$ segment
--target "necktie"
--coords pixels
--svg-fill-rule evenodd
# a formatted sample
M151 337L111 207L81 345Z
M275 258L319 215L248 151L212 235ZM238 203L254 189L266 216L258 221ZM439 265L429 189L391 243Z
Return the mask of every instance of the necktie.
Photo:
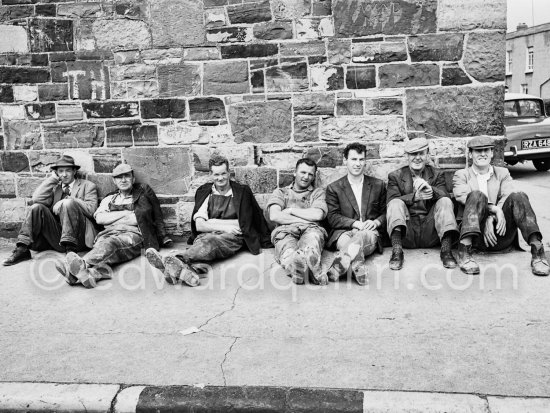
M64 184L62 188L63 194L63 198L65 198L69 197L71 193L70 190L70 186L68 184Z

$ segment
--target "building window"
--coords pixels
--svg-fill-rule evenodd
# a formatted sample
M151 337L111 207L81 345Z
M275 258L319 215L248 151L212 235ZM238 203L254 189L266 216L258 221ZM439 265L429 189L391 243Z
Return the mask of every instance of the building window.
M533 47L529 47L527 50L527 57L526 68L526 72L533 72L534 54Z
M511 51L507 51L506 54L506 73L507 75L511 75L512 73L512 53Z
M522 83L521 88L522 93L527 94L529 93L528 89L528 85L527 84L523 84Z

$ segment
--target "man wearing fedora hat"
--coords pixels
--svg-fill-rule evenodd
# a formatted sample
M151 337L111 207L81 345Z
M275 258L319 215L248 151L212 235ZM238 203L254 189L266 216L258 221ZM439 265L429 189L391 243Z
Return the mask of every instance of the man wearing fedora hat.
M462 271L468 274L478 274L480 270L479 266L472 257L472 247L485 251L501 251L513 245L518 246L518 229L531 248L531 268L534 275L549 276L550 269L542 243L542 237L535 214L526 194L522 192L514 192L513 182L508 169L491 165L494 152L494 139L488 136L472 138L468 143L469 155L473 166L457 171L453 178L453 192L459 204L458 216L461 221L460 240L458 251L458 263Z
M163 217L158 198L150 186L146 184L136 183L133 168L129 165L124 163L115 167L112 173L113 180L118 190L107 195L102 201L94 215L98 224L104 225L105 229L98 234L94 244L92 250L82 257L74 253L67 254L65 262L56 264L57 270L63 275L69 285L80 283L87 288L92 288L96 286L98 280L111 277L112 271L111 266L128 261L140 255L142 249L152 248L156 250L163 246L170 246L172 241L166 234Z
M389 174L388 178L387 199L387 230L391 237L392 247L392 253L389 264L391 270L398 270L402 268L404 259L403 248L430 248L441 244L440 258L444 267L453 269L457 264L451 250L453 238L458 237L458 228L453 209L453 204L446 189L445 178L443 173L428 165L429 157L429 145L426 138L422 137L410 140L404 145L409 165Z
M23 261L31 259L30 249L39 251L51 249L61 252L81 251L92 247L96 232L93 220L93 214L97 207L98 202L96 185L90 181L76 177L76 173L80 166L75 164L74 159L68 155L63 155L51 168L53 173L33 192L32 203L18 236L15 250L10 257L3 261L3 265L13 265Z

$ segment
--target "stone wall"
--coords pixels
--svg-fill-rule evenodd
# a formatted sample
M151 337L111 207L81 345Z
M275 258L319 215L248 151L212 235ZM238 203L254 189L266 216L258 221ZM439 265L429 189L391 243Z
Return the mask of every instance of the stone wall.
M249 184L262 202L275 187L289 183L296 160L306 155L316 160L320 168L319 181L323 186L342 174L341 146L355 140L368 145L368 173L382 178L404 163L403 141L423 134L429 138L434 164L445 169L465 166L465 140L476 135L502 136L506 0L139 0L0 0L0 236L13 236L17 232L33 190L49 170L49 166L63 151L74 155L88 178L100 184L102 196L113 187L108 173L123 159L139 170L138 179L150 183L161 197L171 234L182 235L189 230L190 203L195 188L206 180L208 157L217 152L226 155L234 166L235 179Z

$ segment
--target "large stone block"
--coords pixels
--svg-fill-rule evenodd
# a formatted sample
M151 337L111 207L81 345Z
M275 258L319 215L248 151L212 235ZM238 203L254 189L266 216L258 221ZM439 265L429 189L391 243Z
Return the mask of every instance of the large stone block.
M16 198L16 188L15 179L17 175L10 173L0 173L0 198Z
M151 100L140 100L140 111L142 119L159 119L172 118L181 119L186 117L186 101L183 99L155 99Z
M162 144L175 145L195 143L204 144L226 144L234 142L229 124L210 126L206 126L190 123L181 122L174 125L160 126L159 135L159 140Z
M375 66L347 66L346 83L347 89L363 89L372 88L376 87L376 71Z
M157 81L147 80L142 80L138 81L132 81L126 82L127 88L127 98L130 99L153 98L157 98L159 95L159 87Z
M403 104L401 99L397 98L370 98L365 100L365 114L372 115L403 115Z
M300 40L315 39L334 36L334 29L332 21L330 18L312 18L310 17L308 18L299 19L296 23L296 38Z
M305 150L304 157L308 158L316 162L318 167L336 167L342 165L343 161L343 153L341 149L337 146L314 146L316 147L311 147Z
M209 120L225 120L226 116L225 107L223 101L218 98L208 97L206 98L200 98L190 99L188 103L189 105L190 119L194 121Z
M408 40L409 53L413 62L424 61L458 61L462 58L464 34L460 33L458 34L433 34L409 37Z
M364 102L359 99L338 99L337 104L337 116L360 116L364 114Z
M439 79L440 73L439 65L435 64L392 64L390 65L384 65L380 66L379 70L380 88L387 88L411 87L439 85L440 81Z
M89 151L92 157L93 165L93 169L95 173L111 173L116 166L122 162L121 150L106 149L97 149Z
M294 119L294 141L298 142L319 141L319 126L320 122L319 117L297 116Z
M106 143L108 147L129 147L133 145L132 132L132 126L126 125L119 126L106 127Z
M199 45L205 42L205 29L203 23L203 19L204 7L202 1L190 0L156 0L150 3L151 23L151 29L154 46L182 46Z
M151 37L146 22L128 19L118 19L114 20L98 19L93 23L92 30L97 48L102 49L114 50L129 49L145 49L151 47ZM157 2L152 3L157 5Z
M26 67L2 67L2 70L0 70L0 83L12 84L27 83L42 83L50 81L50 71L44 68Z
M189 148L177 147L171 147L167 148L135 148L123 149L123 159L132 165L136 172L136 179L140 181L149 184L157 194L185 194L189 189L190 180L193 173L192 160Z
M279 51L278 45L270 43L266 43L262 44L249 44L245 45L237 44L225 46L221 46L221 55L223 59L243 58L260 57L265 57L270 56L277 55Z
M216 60L221 58L219 50L215 47L197 47L193 48L185 48L183 52L183 56L184 60L192 61Z
M82 107L88 118L111 118L134 117L138 116L139 113L138 108L138 102L111 101L109 102L83 102Z
M14 93L13 86L9 85L1 85L0 88L0 103L10 103L14 102Z
M93 61L68 61L70 62L58 64L57 78L55 81L65 82L68 76L69 82L69 93L72 99L94 99L101 100L110 98L109 82L110 80L108 69L103 62ZM63 71L65 67L67 71Z
M29 39L32 52L45 52L68 51L73 50L73 23L71 20L51 19L31 19L29 23Z
M351 40L329 39L327 48L328 56L329 63L334 64L346 64L350 63L351 59Z
M25 110L27 118L31 120L43 120L55 118L56 114L55 105L54 103L43 103L41 104L31 104L25 105Z
M381 116L371 115L360 117L340 117L323 119L321 125L321 140L330 142L347 141L360 141L358 142L392 140L397 141L404 140L406 136L405 123L402 117L394 116Z
M456 31L480 29L507 29L506 12L507 5L506 0L463 0L459 1L453 0L439 0L437 14L437 18L439 29L443 31Z
M191 147L195 170L203 172L209 172L209 161L213 156L220 155L226 157L229 161L231 169L241 166L253 165L254 161L254 146L251 144L241 144L239 145L220 145L216 146L194 145Z
M40 126L37 122L17 121L10 121L4 123L5 137L5 150L24 149L42 149L42 142L41 137Z
M18 175L17 178L17 193L18 197L23 198L31 198L33 193L44 180L44 177L35 177L27 175Z
M148 8L149 4L147 0L137 0L129 1L123 0L115 2L115 13L120 16L128 18L143 20L148 19Z
M246 61L239 61L237 62L220 62L206 63L204 66L204 79L203 94L208 95L239 94L249 93L248 64Z
M110 72L110 76L111 80L115 81L132 80L156 80L156 66L147 64L135 63L137 64L128 64L121 66L115 66L111 67Z
M44 147L47 149L80 148L86 148L102 146L105 138L104 129L102 124L86 123L68 123L47 124L43 124L44 142Z
M8 25L0 25L0 53L25 53L29 52L28 44L27 39L27 34L25 28L20 26ZM1 10L0 15L1 17Z
M335 24L336 37L357 37L378 34L406 34L429 33L435 32L437 28L436 22L437 0L381 0L377 1L367 0L333 0L333 13Z
M264 0L257 2L233 5L227 6L227 14L229 18L230 24L241 24L246 23L248 24L268 21L272 20L270 4L269 0Z
M96 184L98 197L101 200L108 194L117 190L118 189L114 182L114 181L110 174L88 174L85 178Z
M490 82L503 81L505 76L505 31L500 32L470 33L467 40L463 61L465 69L472 77L481 82Z
M289 145L271 144L266 145L257 146L256 157L256 163L262 166L266 166L276 168L280 170L291 170L293 171L298 160L303 158L305 152L304 148Z
M24 152L14 151L2 151L0 154L0 170L6 172L29 172L29 160L27 156Z
M273 13L276 20L290 20L299 18L309 14L311 11L311 0L273 0L272 3Z
M407 47L404 41L401 40L397 41L371 42L352 42L352 61L355 63L385 63L397 61L406 61L408 58L407 51Z
M236 104L229 107L229 118L233 134L237 143L248 142L267 143L282 142L286 142L290 139L292 130L291 105L290 101L270 101L266 102L253 102Z
M58 84L48 84L38 85L38 96L40 101L52 101L67 100L69 96L69 92L67 84L56 83Z
M253 30L253 34L256 39L261 40L284 40L293 38L293 27L291 21L276 21L270 22L261 23L254 25Z
M344 71L342 67L338 66L316 65L310 65L310 69L311 87L312 91L318 91L339 90L344 88Z
M24 221L26 214L26 203L25 199L2 199L0 202L0 222L12 223L16 222L20 222Z
M227 27L210 29L207 31L206 38L208 42L213 43L243 42L248 42L253 40L253 31L251 27L238 27Z
M268 92L300 92L307 91L309 88L308 72L306 63L298 63L294 64L286 64L279 67L271 67L266 70L266 86Z
M83 119L83 111L81 103L57 103L57 118L59 122L70 121L78 121Z
M132 131L134 146L158 146L158 126L155 124L140 124L133 127Z
M326 94L316 93L314 94L297 94L293 96L292 101L295 114L304 115L325 115L334 116L335 102L334 94Z
M92 19L101 17L103 15L101 6L101 2L88 2L86 3L71 3L59 4L57 8L57 14L59 17L74 18L83 18Z
M235 180L240 183L247 184L251 189L253 193L270 193L277 188L277 171L275 168L261 167L237 167L235 170Z
M29 161L31 169L33 174L45 174L51 172L50 166L54 164L61 156L62 152L58 151L29 151Z
M388 178L388 174L406 165L407 165L407 161L404 157L400 158L385 160L369 160L366 164L365 173L387 182Z
M281 56L286 56L290 57L295 56L321 56L326 54L326 49L325 42L321 41L310 41L308 42L286 43L281 43L280 50Z
M444 64L442 70L442 77L441 82L442 86L463 85L473 83L468 76L458 64Z
M200 67L198 64L186 64L172 65L162 65L158 67L158 73L160 97L193 96L199 95L201 90Z
M503 114L504 91L502 87L487 86L481 87L465 87L458 87L419 89L406 89L407 125L409 130L422 131L428 132L437 136L473 136L485 134L490 135L504 135Z

